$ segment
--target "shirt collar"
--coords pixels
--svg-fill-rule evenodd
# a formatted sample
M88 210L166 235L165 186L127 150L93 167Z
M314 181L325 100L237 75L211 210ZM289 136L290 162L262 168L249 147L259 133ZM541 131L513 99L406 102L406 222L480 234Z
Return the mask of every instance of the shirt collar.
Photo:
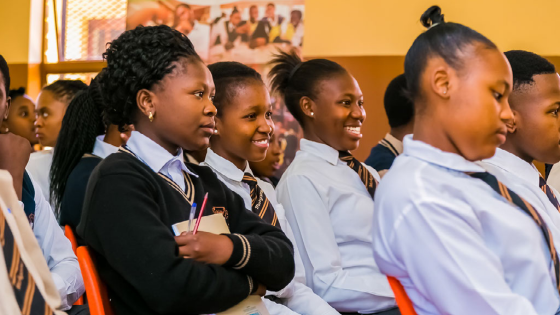
M180 161L181 169L189 174L197 177L198 176L188 169L184 163L183 152L181 148L179 148L177 155L174 156L158 144L138 131L132 131L131 135L126 145L130 151L132 151L139 159L150 167L153 171L157 173L163 170L166 166L170 165L176 160Z
M520 178L530 182L538 186L540 176L538 171L533 163L528 163L517 156L505 150L498 148L495 155L491 158L483 161L486 163L490 164L507 172L515 175Z
M412 135L407 135L404 139L403 144L404 150L403 154L414 157L429 163L460 172L485 172L484 168L481 167L475 163L469 161L457 154L443 151L419 140L414 140Z
M300 150L314 155L334 165L337 165L339 160L339 152L333 148L327 145L312 141L302 138L300 142Z
M105 135L101 135L97 137L96 138L92 154L104 159L105 158L111 154L115 153L118 151L118 147L116 147L110 144L103 141Z
M210 148L208 148L204 163L218 173L229 179L234 181L241 182L244 176L244 172L238 168L230 161L217 154ZM247 168L249 167L247 162Z
M384 139L392 145L397 151L397 152L399 155L403 153L403 142L399 140L389 133L387 133Z

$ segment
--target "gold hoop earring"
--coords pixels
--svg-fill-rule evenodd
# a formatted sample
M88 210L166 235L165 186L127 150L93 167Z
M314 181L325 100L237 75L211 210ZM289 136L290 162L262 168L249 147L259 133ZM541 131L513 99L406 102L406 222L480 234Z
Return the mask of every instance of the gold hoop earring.
M151 123L152 121L153 123L154 116L152 112L149 112L149 116L148 117Z

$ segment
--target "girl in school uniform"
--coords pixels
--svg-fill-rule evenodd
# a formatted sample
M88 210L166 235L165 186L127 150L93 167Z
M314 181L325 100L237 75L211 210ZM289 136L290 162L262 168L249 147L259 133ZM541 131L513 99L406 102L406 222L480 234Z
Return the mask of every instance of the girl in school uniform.
M51 201L61 226L69 225L74 231L80 220L84 197L88 181L92 171L101 161L109 155L117 152L119 146L123 144L123 138L117 126L105 123L102 114L104 103L100 87L98 82L103 74L103 70L91 83L87 90L77 95L70 103L63 120L61 129L54 152L50 175Z
M270 73L273 89L283 95L286 106L302 126L304 137L300 143L300 149L280 180L277 189L278 201L284 206L288 222L293 229L295 240L305 267L306 284L340 313L361 314L379 313L384 314L398 314L394 298L386 277L380 272L373 258L372 245L373 196L379 177L376 171L353 158L349 151L357 148L362 137L361 128L366 116L363 106L363 95L357 82L349 72L337 63L322 58L303 62L295 52L278 54L272 61L273 68Z
M44 150L32 153L26 168L27 172L32 176L40 187L46 200L50 205L50 181L49 176L53 158L53 148L55 147L61 127L63 118L70 102L80 91L87 89L88 86L80 80L58 80L53 83L44 87L41 91L37 101L36 109L37 118L35 122L36 130L36 136L41 146L50 148Z
M405 72L409 92L415 107L414 133L404 138L404 152L395 161L376 191L374 227L374 256L382 272L398 279L411 299L418 314L509 314L556 314L559 306L558 259L549 229L534 207L474 162L494 156L497 147L505 141L507 132L506 123L514 117L507 101L513 85L511 68L504 54L488 38L461 24L445 22L439 7L433 6L422 15L421 22L428 30L416 38L405 58Z
M255 176L249 166L249 161L260 161L265 158L274 130L272 118L272 107L268 91L259 73L247 66L236 62L220 62L209 66L216 86L216 92L214 103L218 110L215 133L211 138L204 164L210 167L225 185L243 198L246 208L258 215L267 223L282 228L290 240L294 240L290 226L286 221L283 208L276 200L276 195L272 185ZM265 304L271 315L292 314L318 315L339 314L305 285L305 276L300 256L296 251L295 255L296 269L296 278L282 291L268 293L279 298L283 305L264 298Z
M182 149L197 151L207 147L215 126L216 109L212 103L214 95L214 84L210 73L185 35L166 26L138 27L124 33L111 43L104 56L107 61L107 69L100 82L107 101L106 115L110 122L121 127L134 124L135 128L125 147L103 160L92 173L87 188L82 216L77 232L94 253L99 274L107 284L112 304L117 314L209 314L223 311L237 304L252 294L264 294L266 289L274 291L281 290L292 280L294 273L293 247L280 229L264 222L256 215L246 210L243 200L221 183L210 168L184 164ZM223 214L232 234L222 235L202 232L173 236L172 225L188 220L191 207L197 202L196 215L200 212L205 193L209 194L203 215Z

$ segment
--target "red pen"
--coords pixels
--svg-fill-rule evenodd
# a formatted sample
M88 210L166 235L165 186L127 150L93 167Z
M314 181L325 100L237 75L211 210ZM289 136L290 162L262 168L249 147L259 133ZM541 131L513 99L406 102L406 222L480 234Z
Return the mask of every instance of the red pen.
M204 197L204 198L199 215L195 226L193 231L193 235L195 235L197 233L202 216L207 202L208 197L208 193L206 193Z

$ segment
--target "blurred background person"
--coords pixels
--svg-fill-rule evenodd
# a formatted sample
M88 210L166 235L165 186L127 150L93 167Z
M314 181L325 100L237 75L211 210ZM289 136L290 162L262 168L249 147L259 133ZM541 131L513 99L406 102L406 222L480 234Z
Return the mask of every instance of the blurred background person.
M216 32L216 38L213 45L224 45L225 50L229 50L233 48L240 42L249 42L249 36L250 28L246 21L242 21L240 13L235 6L232 12L228 21L221 20L216 26L215 24Z
M255 31L258 25L259 21L259 11L257 6L256 5L252 5L249 9L249 19L247 23L249 30L249 34L248 32L249 37L251 37Z
M21 87L18 89L8 91L11 99L11 108L10 106L7 119L2 122L0 129L1 133L6 133L10 132L26 139L30 142L32 146L38 143L37 137L35 135L35 105L29 96L25 94L25 88Z
M27 172L32 176L35 182L40 188L46 200L50 205L50 184L49 175L53 157L53 153L52 148L55 147L62 124L62 121L70 101L81 91L87 89L88 86L80 80L58 80L53 83L43 88L38 98L36 108L36 120L35 122L37 138L44 150L32 153L26 168Z
M302 46L303 40L304 29L304 25L302 19L302 12L299 10L293 10L291 13L291 18L289 23L285 23L281 25L281 31L282 35L280 37L280 41L285 43L289 43L295 47L299 47Z
M281 34L281 30L280 28L285 19L281 16L276 14L276 8L274 3L268 3L266 8L265 17L261 20L257 26L255 31L252 36L250 48L260 47L265 45L276 40L276 38L279 38Z
M129 12L134 12L127 15L127 30L132 29L139 25L147 26L164 25L171 26L174 20L174 8L181 3L176 0L161 0L159 1L144 1L139 3L129 2Z
M194 46L197 53L203 60L207 60L209 55L210 39L210 32L211 30L209 25L203 24L196 19L195 14L190 5L182 3L175 8L173 28L181 32L187 36Z

